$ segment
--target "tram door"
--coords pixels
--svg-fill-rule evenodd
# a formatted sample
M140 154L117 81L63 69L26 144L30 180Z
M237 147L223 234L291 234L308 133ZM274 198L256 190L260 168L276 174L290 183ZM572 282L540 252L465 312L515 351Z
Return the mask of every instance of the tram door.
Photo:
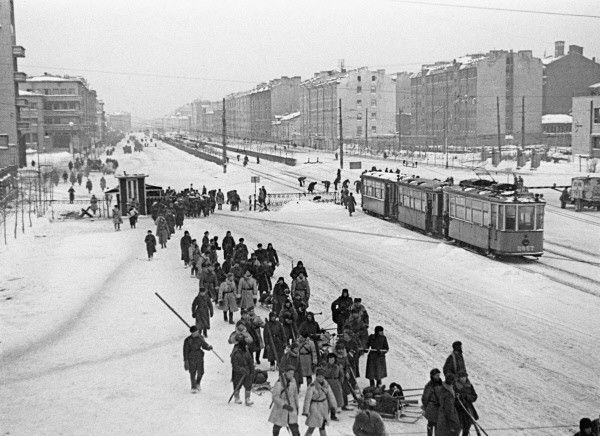
M385 216L396 218L398 214L397 199L397 186L392 183L388 183L385 190L386 194L385 203Z
M427 193L426 204L426 214L425 221L426 233L433 232L433 197L431 193Z

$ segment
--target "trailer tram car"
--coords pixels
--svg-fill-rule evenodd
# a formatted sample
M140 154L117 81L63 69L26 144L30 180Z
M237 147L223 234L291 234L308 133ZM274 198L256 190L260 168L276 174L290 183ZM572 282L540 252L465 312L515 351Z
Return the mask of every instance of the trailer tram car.
M485 253L507 256L533 256L538 257L543 254L544 199L538 195L527 194L519 194L514 191L500 191L493 189L480 189L475 187L453 186L444 187L444 208L448 211L450 219L449 226L449 237L461 243L475 248Z
M416 178L407 178L398 174L373 171L367 171L362 176L362 209L367 213L387 219L394 220L407 227L441 238L444 228L444 213L448 212L449 222L449 237L462 245L470 247L486 254L493 254L501 256L541 256L543 252L544 201L541 196L516 191L514 185L482 180L461 182L461 186L449 186L446 182Z

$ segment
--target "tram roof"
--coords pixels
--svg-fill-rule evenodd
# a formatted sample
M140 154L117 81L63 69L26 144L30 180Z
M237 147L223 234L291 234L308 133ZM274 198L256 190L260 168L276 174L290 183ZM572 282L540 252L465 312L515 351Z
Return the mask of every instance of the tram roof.
M399 174L394 172L374 171L366 171L360 176L364 177L368 177L381 180L386 180L396 182L399 176L401 178L408 176L404 174Z
M537 196L529 192L523 193L517 193L515 196L515 191L496 191L488 189L480 189L473 187L450 186L445 188L444 192L488 201L500 203L545 203L544 197Z
M438 190L445 186L448 186L448 182L443 182L438 180L418 178L407 178L400 181L401 184L404 185L412 186L427 189L434 190Z

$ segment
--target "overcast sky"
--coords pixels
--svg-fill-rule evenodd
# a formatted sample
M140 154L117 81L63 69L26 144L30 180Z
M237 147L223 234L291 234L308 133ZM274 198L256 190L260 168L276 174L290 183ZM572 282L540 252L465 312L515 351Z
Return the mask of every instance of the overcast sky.
M535 56L553 55L555 40L584 47L584 56L600 58L600 19L470 9L420 4L391 0L309 0L297 1L275 0L45 0L15 0L17 43L26 47L26 58L19 60L19 69L32 76L45 73L83 75L105 103L107 112L124 110L132 113L133 122L161 116L196 98L219 100L228 93L251 89L258 83L282 76L300 75L304 80L315 72L337 68L339 59L344 59L348 68L364 66L387 69L387 73L416 70L422 64L495 49L532 50ZM598 0L495 0L431 0L436 3L485 6L577 14L600 15Z

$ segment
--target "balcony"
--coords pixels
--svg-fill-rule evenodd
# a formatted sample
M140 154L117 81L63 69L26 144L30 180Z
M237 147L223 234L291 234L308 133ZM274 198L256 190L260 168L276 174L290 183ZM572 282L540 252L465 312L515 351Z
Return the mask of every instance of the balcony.
M27 78L27 77L26 73L20 72L15 72L14 75L14 80L17 82L25 82Z
M13 46L12 49L14 58L15 57L20 58L24 58L25 56L25 51L24 47L20 46Z
M29 102L28 101L26 98L16 98L16 106L19 107L28 107Z

